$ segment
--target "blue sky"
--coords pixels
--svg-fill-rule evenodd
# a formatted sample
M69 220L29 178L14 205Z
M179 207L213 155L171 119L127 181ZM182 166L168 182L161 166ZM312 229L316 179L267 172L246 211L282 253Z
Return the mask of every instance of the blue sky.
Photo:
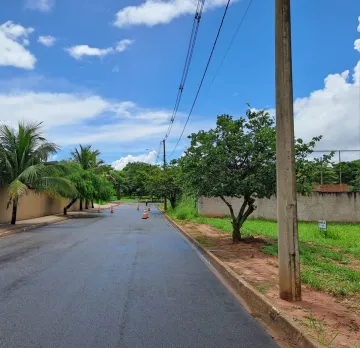
M57 159L68 158L70 149L80 143L90 144L101 150L103 159L121 169L128 161L138 160L153 162L156 156L154 152L165 134L177 93L192 25L196 0L171 0L167 1L145 0L89 0L85 1L55 0L16 0L3 5L0 15L0 121L14 124L21 119L44 121L44 130L48 138L63 147ZM315 0L292 0L293 67L295 110L295 133L305 139L320 134L324 136L319 149L360 149L360 2L356 0L337 1ZM200 96L185 134L214 126L218 114L227 113L237 116L244 114L246 102L257 108L268 108L274 113L274 0L254 0L237 37L213 84L210 83L237 26L250 0L233 0ZM168 142L169 153L178 138L196 92L226 4L227 0L207 0L201 23L193 60L177 118ZM184 138L174 156L179 156L188 142Z

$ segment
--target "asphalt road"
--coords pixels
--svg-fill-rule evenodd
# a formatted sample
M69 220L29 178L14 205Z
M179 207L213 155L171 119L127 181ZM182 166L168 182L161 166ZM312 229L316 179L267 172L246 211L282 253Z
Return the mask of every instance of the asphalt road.
M114 347L138 348L215 347L219 348L236 347L277 347L272 339L264 330L243 308L232 294L228 291L180 234L172 228L154 208L148 220L141 220L141 213L132 206L123 206L115 209L115 214L93 219L68 220L64 222L11 236L0 238L0 348L53 348L92 348Z

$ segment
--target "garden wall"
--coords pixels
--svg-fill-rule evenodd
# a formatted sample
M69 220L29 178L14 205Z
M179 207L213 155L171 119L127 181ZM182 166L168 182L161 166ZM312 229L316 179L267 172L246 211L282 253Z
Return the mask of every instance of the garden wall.
M322 193L314 192L309 196L305 196L298 194L298 217L300 221L310 221L325 220L333 222L343 222L360 223L360 193ZM222 217L230 214L228 208L220 198L206 197L200 197L198 201L198 208L199 214L210 217ZM256 199L256 203L257 208L251 216L251 218L258 218L272 220L277 220L277 213L276 196L273 196L269 199ZM227 198L234 204L234 207L238 212L243 200L236 198Z
M53 198L43 193L37 194L32 191L30 191L27 195L20 198L19 202L17 218L18 220L22 220L27 219L62 213L64 207L71 201L67 199L63 199ZM0 189L0 223L10 222L11 218L12 210L11 205L8 210L6 208L8 200L7 189ZM68 210L70 211L79 210L79 200Z

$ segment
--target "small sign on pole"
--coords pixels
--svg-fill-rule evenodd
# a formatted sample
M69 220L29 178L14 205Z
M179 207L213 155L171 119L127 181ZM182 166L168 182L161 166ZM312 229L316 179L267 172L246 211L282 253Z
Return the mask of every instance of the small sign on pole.
M320 231L324 231L325 232L327 231L327 227L326 220L318 220L318 224Z

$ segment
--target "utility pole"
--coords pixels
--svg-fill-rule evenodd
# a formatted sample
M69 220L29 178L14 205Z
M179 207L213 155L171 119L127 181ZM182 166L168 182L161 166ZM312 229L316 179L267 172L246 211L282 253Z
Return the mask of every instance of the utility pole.
M163 143L163 169L165 172L166 168L166 141L164 138ZM165 195L164 200L164 209L166 212L167 208L167 199Z
M290 0L275 0L276 4L275 10L276 40L276 142L277 182L277 206L278 228L279 282L279 294L281 299L292 301L301 301L301 287L299 253L298 238L297 209L296 183L295 162L294 137L293 93L292 84L292 66L291 43L290 4Z

